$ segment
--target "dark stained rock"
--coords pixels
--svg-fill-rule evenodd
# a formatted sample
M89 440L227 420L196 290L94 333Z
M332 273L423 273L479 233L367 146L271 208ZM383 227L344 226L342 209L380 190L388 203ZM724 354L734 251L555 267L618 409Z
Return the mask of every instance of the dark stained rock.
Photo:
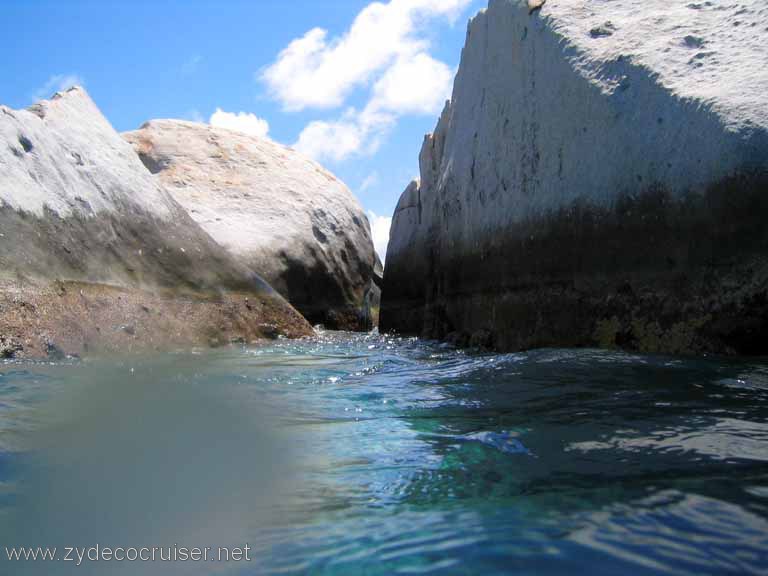
M651 0L640 16L630 0L615 0L598 12L584 9L584 2L547 3L532 17L521 0L495 0L471 22L454 91L433 133L425 139L420 158L421 178L403 193L393 219L382 298L381 330L448 339L458 345L513 350L547 347L603 346L654 352L768 354L768 155L768 77L748 73L766 38L737 39L731 32L735 9L703 10L696 32L701 45L710 43L722 50L705 71L689 63L691 25L683 11L669 13L661 26L653 16L667 4ZM632 27L611 26L612 35L589 33L609 21L623 23L629 13L637 17ZM754 20L767 17L760 11L749 14Z

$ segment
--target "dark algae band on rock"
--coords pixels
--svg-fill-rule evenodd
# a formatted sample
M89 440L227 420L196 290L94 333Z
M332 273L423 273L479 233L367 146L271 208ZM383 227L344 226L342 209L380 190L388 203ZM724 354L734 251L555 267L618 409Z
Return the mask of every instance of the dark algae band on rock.
M156 183L128 143L115 132L84 91L76 87L23 111L0 107L0 355L6 357L34 357L102 351L125 351L223 343L231 339L247 341L265 335L259 326L278 325L282 334L299 336L311 334L311 326L256 273L239 262L218 244Z
M460 345L516 350L544 347L596 346L671 353L768 354L768 75L753 76L737 60L760 54L760 39L733 36L733 21L768 21L766 10L740 12L675 1L675 9L638 14L629 0L612 2L611 35L589 34L604 23L581 2L548 2L532 13L521 0L495 0L471 22L453 92L433 134L426 137L420 157L421 179L405 189L394 215L383 288L381 330L448 339ZM718 55L701 68L686 39L692 26ZM762 25L755 34L767 40Z
M476 252L449 255L444 261L437 251L426 250L425 267L424 298L412 293L398 299L397 286L404 286L412 271L389 264L386 272L381 328L453 340L457 344L512 350L554 346L573 347L594 346L635 349L645 352L766 354L768 343L768 227L764 226L768 208L768 173L735 176L712 186L704 196L690 195L677 201L662 189L653 189L635 197L622 197L610 211L578 202L555 213L519 224L502 237L483 238Z

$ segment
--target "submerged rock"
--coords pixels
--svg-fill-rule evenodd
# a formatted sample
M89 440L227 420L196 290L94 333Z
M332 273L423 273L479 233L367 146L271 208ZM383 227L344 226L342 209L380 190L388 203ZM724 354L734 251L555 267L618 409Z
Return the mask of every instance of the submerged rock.
M216 324L229 324L231 330L254 334L265 319L259 311L239 315L235 326L227 308L247 293L298 335L310 333L310 327L266 282L237 262L205 232L153 178L133 152L132 148L116 133L83 89L73 88L22 111L0 106L0 325L0 334L12 334L23 346L23 355L44 356L57 349L61 354L82 353L86 348L123 350L123 344L136 336L115 327L140 325L131 318L148 302L161 303L161 313L184 308L189 314L182 320L144 322L143 340L148 347L203 343ZM96 318L109 319L111 325L100 331ZM131 314L119 301L132 301Z
M23 345L15 338L0 335L0 359L14 359L19 354L23 352Z
M651 0L640 11L632 0L547 2L532 13L524 0L494 0L470 23L453 94L434 131L425 140L420 157L421 179L404 191L394 215L384 280L380 329L478 343L508 350L547 346L608 346L658 352L768 353L768 165L768 76L764 69L768 27L768 8L756 0L732 5Z
M375 255L368 221L361 206L346 186L328 171L297 152L266 139L207 125L171 120L158 120L147 123L140 130L123 135L134 146L143 162L169 192L211 236L239 260L261 275L311 322L334 329L370 329L369 292L373 291Z

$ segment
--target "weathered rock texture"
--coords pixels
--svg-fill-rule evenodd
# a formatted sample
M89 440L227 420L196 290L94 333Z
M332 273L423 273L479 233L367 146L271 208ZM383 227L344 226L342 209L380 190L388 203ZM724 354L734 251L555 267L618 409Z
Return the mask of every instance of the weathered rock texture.
M768 35L768 6L756 0L729 3L652 0L640 3L629 0L549 0L533 12L523 0L495 0L471 21L452 98L421 151L421 181L410 184L396 209L386 263L380 329L452 339L456 342L512 350L546 346L616 346L647 351L768 353L768 109L768 75L765 70Z
M284 325L293 336L311 333L299 314L262 280L233 259L224 248L220 247L152 177L126 142L115 132L82 88L74 88L20 112L0 106L0 343L3 356L33 354L51 347L73 353L113 347L117 333L157 344L180 345L218 340L216 333L233 338L258 337L258 326L265 323L259 312L263 307L269 320ZM157 311L167 304L168 312L189 308L184 331L174 322L146 323L147 331L118 331L116 327L136 324L118 301L133 302L131 310L141 317L145 300ZM108 315L100 315L86 302L91 294L100 296L97 306L112 307ZM244 308L235 314L229 305L247 298L251 309ZM237 316L244 330L239 330L227 319ZM65 287L74 282L80 286L73 292ZM84 326L79 336L72 336L78 325Z
M331 328L370 329L370 315L368 303L374 275L375 255L368 221L362 208L346 186L322 167L292 150L268 140L225 129L183 121L160 120L147 123L138 131L126 134L125 138L132 143L144 163L174 197L208 233L241 261L261 275L313 323L321 323Z
M203 293L182 297L174 290L142 290L103 284L58 281L46 284L0 282L0 358L58 358L66 355L147 353L170 348L214 347L229 344L249 344L262 339L273 339L279 336L298 338L311 334L306 321L280 298L269 298L248 292Z

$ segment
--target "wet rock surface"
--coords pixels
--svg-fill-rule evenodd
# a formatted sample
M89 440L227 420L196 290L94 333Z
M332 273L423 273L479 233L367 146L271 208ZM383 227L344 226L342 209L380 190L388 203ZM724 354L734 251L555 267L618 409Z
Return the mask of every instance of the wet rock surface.
M233 343L248 344L264 339L272 339L282 335L289 338L299 338L313 334L302 316L294 310L287 314L284 303L269 297L257 298L252 294L231 291L217 295L188 293L184 298L172 291L153 291L89 283L58 282L53 285L15 283L0 283L0 336L0 357L7 359L42 358L57 360L94 354L133 354L198 347L215 347Z
M23 346L16 338L7 336L0 336L0 359L14 359L23 352Z

